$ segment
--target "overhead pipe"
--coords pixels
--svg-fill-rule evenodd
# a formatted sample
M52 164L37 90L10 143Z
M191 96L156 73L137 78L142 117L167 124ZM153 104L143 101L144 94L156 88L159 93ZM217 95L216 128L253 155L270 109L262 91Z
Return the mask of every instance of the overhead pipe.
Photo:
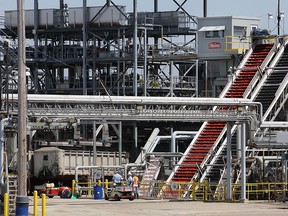
M127 179L127 175L128 171L127 173L129 167L141 167L146 166L146 160L143 160L145 161L141 164L131 163L125 164L124 169L124 178Z
M166 136L158 136L154 139L156 140L154 144L152 145L147 149L144 150L148 151L144 154L152 154L152 153L156 147L159 143L162 138L162 140L165 139L170 139L173 137L168 135ZM187 136L177 136L176 134L174 138L176 139L177 138L187 138ZM170 144L170 150L172 145L173 144ZM140 161L138 159L138 157L136 161ZM143 156L142 159L143 161Z
M148 97L136 96L138 97L132 96L104 96L82 95L52 95L34 94L30 94L26 96L28 102L35 102L42 103L40 102L53 103L75 103L79 104L88 103L93 104L97 103L114 104L134 104L141 105L152 104L181 105L209 105L216 106L220 105L237 106L255 106L260 104L258 102L254 102L249 99L239 98L192 98L194 99L184 97L180 98L174 97ZM13 98L13 101L18 101L18 94L12 94L6 99Z
M182 135L194 135L194 136L199 132L193 131L175 131L172 133L171 140L171 152L174 153L176 152L176 136L181 134ZM172 156L172 164L174 164L175 160L174 156L173 158Z
M174 153L176 152L176 136L179 135L195 135L199 132L197 131L198 132L194 131L175 131L172 133L171 140L171 152Z

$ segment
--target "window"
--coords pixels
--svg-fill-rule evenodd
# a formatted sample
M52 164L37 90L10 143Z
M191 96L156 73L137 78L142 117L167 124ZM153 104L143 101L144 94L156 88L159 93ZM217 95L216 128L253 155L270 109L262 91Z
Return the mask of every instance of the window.
M220 30L216 31L205 31L205 38L223 38L224 36L224 30Z
M200 29L199 28L199 32L204 32L204 37L207 38L223 38L224 36L224 34L225 26L205 26Z
M223 38L224 36L224 34L225 26L203 26L200 30L199 28L199 32L204 32L204 37L207 38Z
M251 31L255 31L254 30L258 29L258 25L252 24L251 27Z
M243 26L234 26L234 34L233 32L235 38L236 37L244 37L248 36L244 34L247 34L246 29L247 31L247 27Z

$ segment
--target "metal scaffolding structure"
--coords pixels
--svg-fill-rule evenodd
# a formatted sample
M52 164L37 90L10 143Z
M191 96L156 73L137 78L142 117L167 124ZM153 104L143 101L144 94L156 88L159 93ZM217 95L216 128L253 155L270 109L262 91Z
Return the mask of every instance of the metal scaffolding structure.
M71 7L61 0L57 9L40 9L38 1L34 1L34 10L25 10L25 23L27 43L26 52L26 74L27 90L29 94L62 95L89 95L120 96L187 97L194 97L199 95L200 82L199 69L201 65L197 60L196 49L196 17L190 14L185 10L186 1L179 3L174 0L175 10L169 11L160 11L158 0L154 1L154 10L150 12L141 12L137 6L137 1L133 1L133 12L128 12L125 5L119 5L109 0L104 5L88 6L86 0L78 7ZM3 100L13 101L18 89L17 43L14 42L18 38L17 31L18 25L14 22L18 11L5 11L5 20L4 25L0 32L1 38L0 42L1 98L0 108L4 116L15 114L15 106L7 106ZM133 142L137 152L143 143L138 144L138 138L146 126L139 126L141 123L131 117L131 124L124 126L133 128L135 140ZM176 127L177 123L184 124L174 117L174 121L165 122L166 127ZM88 139L89 128L83 126L83 139ZM78 112L80 117L83 113L83 109L70 109L74 114ZM94 109L86 108L86 112L91 114ZM144 119L149 120L150 115L146 114ZM41 115L46 115L42 110Z
M26 10L26 38L35 42L26 49L27 78L29 82L28 89L29 93L54 94L61 93L68 94L99 95L170 96L195 96L198 86L197 82L198 66L196 59L196 49L195 45L196 35L196 24L195 17L187 13L182 4L177 3L178 7L177 11L158 11L158 1L155 1L154 12L137 12L135 17L135 11L130 13L126 11L126 6L116 4L112 1L107 1L105 5L88 7L84 0L82 7L73 8L61 1L59 9L39 9L37 1L35 1L34 10ZM1 70L10 76L9 88L5 89L10 93L15 93L16 89L12 82L16 82L13 58L17 52L15 47L11 44L6 48L6 57ZM14 11L6 11L5 16L5 28L1 30L3 38L11 41L18 37L16 33L18 23L12 22L15 15ZM175 36L178 41L172 41ZM137 10L136 4L134 10Z

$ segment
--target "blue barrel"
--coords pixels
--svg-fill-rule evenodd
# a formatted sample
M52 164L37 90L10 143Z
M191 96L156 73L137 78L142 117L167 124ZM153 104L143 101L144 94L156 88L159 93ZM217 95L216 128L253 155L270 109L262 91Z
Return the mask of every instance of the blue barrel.
M102 199L103 197L103 191L102 186L94 186L94 199Z
M16 216L28 216L29 200L28 196L17 196L16 199Z

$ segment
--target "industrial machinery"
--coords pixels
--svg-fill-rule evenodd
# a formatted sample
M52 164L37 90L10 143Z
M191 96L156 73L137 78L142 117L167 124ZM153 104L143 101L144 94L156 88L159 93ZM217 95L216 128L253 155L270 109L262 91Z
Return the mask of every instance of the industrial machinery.
M130 199L128 200L133 201L134 199L133 187L124 185L120 185L122 186L118 186L111 188L107 188L104 193L105 197L105 200L113 200L120 201L122 199Z
M44 194L50 198L53 198L55 196L60 196L62 198L71 198L72 194L72 189L69 187L63 186L59 187L55 187L54 183L47 183L42 185L36 186L35 185L35 190L37 190L40 198L41 198L43 194Z

